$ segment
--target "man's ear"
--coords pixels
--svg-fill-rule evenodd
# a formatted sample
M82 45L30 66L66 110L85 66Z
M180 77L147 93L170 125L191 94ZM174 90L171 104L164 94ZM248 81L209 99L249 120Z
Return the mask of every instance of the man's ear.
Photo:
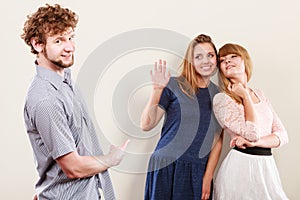
M39 53L42 52L43 48L44 48L44 44L38 41L37 38L33 37L33 39L32 37L30 41L31 43L31 44L35 50L36 51Z

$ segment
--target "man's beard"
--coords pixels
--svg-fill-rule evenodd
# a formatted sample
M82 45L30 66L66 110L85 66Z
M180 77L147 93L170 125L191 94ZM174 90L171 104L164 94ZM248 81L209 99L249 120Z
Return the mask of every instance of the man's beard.
M51 60L49 59L50 62L61 68L67 68L73 65L74 61L74 57L72 54L72 62L71 62L67 64L63 63L63 61L62 60L54 61L56 60Z
M63 63L63 61L61 60L55 60L49 59L48 55L47 54L46 48L45 47L44 52L45 58L47 59L53 64L59 67L60 68L68 68L73 65L74 61L74 56L72 53L72 60L71 62L67 64Z

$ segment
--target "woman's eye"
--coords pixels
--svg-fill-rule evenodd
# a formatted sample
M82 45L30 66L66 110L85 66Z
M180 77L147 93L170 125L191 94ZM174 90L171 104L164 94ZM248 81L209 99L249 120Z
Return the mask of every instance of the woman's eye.
M194 58L198 60L199 60L203 58L203 56L202 55L198 55Z
M214 54L208 54L209 59L210 58L213 58L214 56Z

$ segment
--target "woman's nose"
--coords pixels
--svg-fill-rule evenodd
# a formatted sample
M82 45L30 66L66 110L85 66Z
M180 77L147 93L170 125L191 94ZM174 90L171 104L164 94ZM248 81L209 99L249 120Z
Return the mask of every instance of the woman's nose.
M203 63L207 63L209 60L208 56L204 56L202 61Z
M231 62L229 58L226 58L225 61L225 63L230 63Z

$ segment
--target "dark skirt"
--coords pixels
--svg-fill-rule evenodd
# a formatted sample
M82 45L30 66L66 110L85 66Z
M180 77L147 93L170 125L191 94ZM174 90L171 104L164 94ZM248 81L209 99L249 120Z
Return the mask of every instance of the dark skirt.
M199 159L195 162L188 160L180 159L176 160L171 163L169 158L163 158L156 156L152 156L149 162L149 170L147 174L145 194L144 199L147 200L197 200L201 199L202 191L202 184L203 176L205 171L207 159L203 160ZM212 199L212 191L213 187L211 185L211 192L210 199ZM163 166L164 164L168 164L167 166Z

